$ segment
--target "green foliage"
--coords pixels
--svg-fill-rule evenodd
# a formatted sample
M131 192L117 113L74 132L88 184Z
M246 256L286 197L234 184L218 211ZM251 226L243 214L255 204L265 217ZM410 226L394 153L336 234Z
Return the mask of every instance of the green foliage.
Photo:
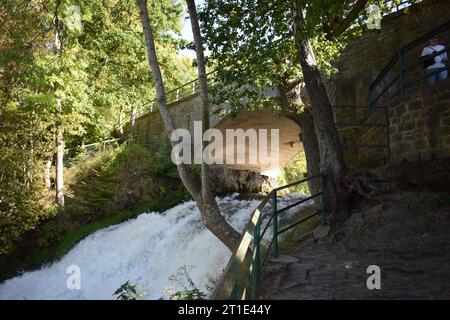
M173 293L170 298L172 300L205 300L206 296L203 292L196 288L195 288L191 290L184 290Z
M188 271L188 267L184 265L178 269L175 273L170 276L169 279L174 282L181 286L184 289L179 291L174 292L174 286L170 286L164 289L168 290L170 300L202 300L206 299L206 294L200 290L198 288L195 284Z
M205 300L207 296L205 293L198 289L189 274L186 266L183 266L177 270L172 276L168 279L176 282L182 286L183 290L172 292L174 287L172 286L165 288L169 293L169 300ZM137 288L139 286L136 284L131 284L128 280L118 289L112 294L117 296L117 300L136 300L146 294L142 292L139 292ZM164 300L162 297L160 300Z
M276 0L272 1L260 0L251 1L241 0L233 1L216 0L205 2L199 13L203 35L207 46L211 54L209 58L210 64L216 65L218 81L223 84L215 87L214 96L216 105L227 101L231 106L230 113L236 113L242 108L261 108L266 97L260 93L270 87L289 89L298 79L302 82L302 73L298 63L297 52L293 35L292 6L294 1ZM367 31L366 25L367 17L366 9L359 12L342 34L332 37L332 32L349 14L355 6L357 0L333 1L299 0L307 10L307 17L300 33L311 40L319 69L324 75L328 76L336 72L335 66L331 62L336 61L348 42L360 36ZM366 4L379 4L382 12L387 12L401 0L392 1L389 5L382 0L369 0Z
M67 183L75 195L68 199L63 215L68 219L76 218L90 220L92 216L108 214L122 210L134 204L145 201L150 201L154 198L163 199L173 196L174 189L181 189L176 169L164 148L160 153L153 153L147 148L138 144L128 143L110 151L106 150L98 155L99 161L74 160L73 169L82 168L80 173L68 179ZM91 167L87 166L90 161Z
M310 233L317 227L320 225L320 221L317 215L314 217L301 223L295 226L291 229L281 235L279 241L279 248L280 252L289 252L298 247L299 242L309 236L313 236ZM315 206L308 207L303 207L295 214L280 219L280 224L279 228L287 227L312 214L319 209Z
M260 108L264 105L266 97L260 93L270 87L282 88L289 91L293 83L298 83L302 81L302 74L297 60L295 44L292 34L292 24L291 5L290 1L277 1L273 2L261 1L250 2L242 0L231 3L227 1L210 1L205 4L199 15L202 21L202 30L209 49L211 52L210 61L217 64L217 76L224 86L217 86L215 103L229 102L232 107L231 112L238 112L242 107L251 108ZM313 37L313 43L321 70L326 74L332 74L335 70L331 61L336 59L345 44L343 40L326 41L323 35L319 34ZM328 1L338 6L338 2ZM228 90L231 88L239 88L239 90Z
M42 160L47 155L48 145L48 136L45 131L45 126L38 122L36 115L24 112L14 106L6 109L0 109L0 211L0 254L8 252L16 241L26 232L35 228L41 220L49 217L49 211L42 199L46 193L43 187L43 172L44 164ZM21 130L17 131L18 126Z
M54 198L53 191L45 189L43 175L46 162L53 157L54 151L53 137L57 127L63 129L65 146L78 164L79 171L76 176L71 173L66 174L68 208L61 213L54 225L49 224L41 231L45 235L39 240L42 247L60 240L59 223L68 224L67 220L73 219L73 225L92 220L97 215L113 211L114 207L106 208L108 203L117 193L117 185L121 178L133 179L129 171L126 177L115 176L114 170L124 168L124 158L111 159L100 167L91 168L81 166L83 154L76 156L82 143L89 143L110 137L117 125L120 110L127 112L134 106L146 108L145 104L154 97L154 89L151 84L139 14L134 1L92 0L50 0L23 1L13 0L2 3L0 8L0 255L9 252L25 233L38 229L42 222L56 214L52 204ZM181 3L166 0L149 2L154 18L153 22L157 45L164 53L161 66L169 89L193 77L192 61L176 54L182 43L173 36L181 31L183 10ZM140 168L143 180L151 175L178 178L164 154L154 158L145 156L138 158L143 164ZM122 195L120 209L135 202L136 194ZM82 15L75 17L74 10L68 10L76 5ZM143 193L144 184L141 180L136 193ZM62 42L61 49L56 45L57 35ZM165 198L170 196L172 188L166 188ZM96 169L99 174L94 180L93 174ZM151 202L149 193L146 200Z
M290 160L288 164L281 168L280 175L278 179L279 185L284 185L295 182L304 178L307 171L305 153L301 152L294 157L294 158ZM289 192L297 192L306 194L310 194L307 183L303 183L290 188L289 187Z
M132 284L128 281L123 284L114 292L113 296L117 296L115 300L136 300L141 297L142 297L147 293L143 292L139 292L136 284Z
M150 158L149 156L146 160L149 166L151 173L156 176L161 176L171 178L179 178L178 170L177 170L176 166L171 159L171 151L172 149L169 140L160 140L152 142L152 150L156 150L155 151Z
M53 245L61 241L64 237L66 233L66 229L64 225L56 219L53 218L47 221L41 228L42 234L38 241L38 246L43 247L50 246L48 245Z
M43 174L46 162L53 157L54 149L53 137L57 127L63 129L66 150L70 150L71 156L78 151L81 144L93 142L110 137L117 128L120 109L125 113L135 106L147 109L146 103L154 97L154 89L151 84L138 10L134 1L92 0L88 1L58 0L45 0L28 1L10 0L0 5L0 193L2 203L0 207L0 253L6 252L16 240L27 231L35 229L41 220L49 216L53 193L44 189ZM162 68L168 87L177 86L180 82L191 78L194 73L190 60L176 55L181 44L173 35L180 32L182 23L182 5L168 0L158 1L150 1L157 44L164 52ZM113 180L106 177L107 182L102 187L97 184L100 199L90 199L100 208L104 203L101 199L112 195L108 183ZM75 20L68 10L73 4L80 8L80 26L73 25ZM61 51L55 46L56 20L61 23L59 31L62 42ZM81 215L86 212L91 203L79 202ZM168 166L157 169L175 177ZM56 106L60 98L61 108Z

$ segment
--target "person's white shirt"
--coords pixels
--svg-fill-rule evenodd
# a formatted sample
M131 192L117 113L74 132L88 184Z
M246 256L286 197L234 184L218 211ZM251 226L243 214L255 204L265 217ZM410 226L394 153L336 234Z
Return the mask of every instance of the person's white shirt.
M434 64L427 67L427 71L429 69L440 68L444 68L447 66L442 62L446 57L447 59L447 54L448 53L444 52L434 57L435 64L434 62ZM422 51L422 56L433 54L442 50L446 47L442 45L436 45L434 46L429 46L425 47Z

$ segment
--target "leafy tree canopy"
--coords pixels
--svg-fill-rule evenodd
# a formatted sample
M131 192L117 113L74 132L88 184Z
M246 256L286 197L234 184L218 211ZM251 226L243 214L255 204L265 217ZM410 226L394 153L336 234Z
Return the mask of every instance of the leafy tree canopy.
M262 105L265 99L261 92L270 87L284 86L288 88L295 86L302 82L301 70L297 62L292 23L291 1L235 0L213 0L205 3L200 12L202 23L202 32L211 54L210 61L217 67L217 76L225 86L217 89L217 103L228 101L236 112L241 108L243 100L246 106L258 107ZM345 1L303 0L304 5L307 9L307 22L303 31L312 41L319 67L323 74L329 75L336 71L332 64L349 41L361 35L366 29L367 13L364 7L369 4L379 4L382 14L401 1L392 1L390 6L380 0L349 0ZM229 88L241 88L237 90L229 90Z

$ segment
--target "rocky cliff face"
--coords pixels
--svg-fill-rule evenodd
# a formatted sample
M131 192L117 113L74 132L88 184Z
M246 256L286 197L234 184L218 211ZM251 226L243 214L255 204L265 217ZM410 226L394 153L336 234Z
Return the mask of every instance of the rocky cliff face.
M334 225L328 235L318 237L316 233L304 238L291 248L281 252L287 256L277 261L271 260L263 272L262 297L268 299L450 299L450 195L447 181L450 171L450 164L448 160L438 160L433 162L406 163L385 168L382 174L391 184L391 191L382 193L376 200L361 199L354 208L349 219L343 223ZM369 276L368 267L375 265L380 268L381 289L371 290L366 286ZM432 180L440 175L441 178Z
M262 175L259 173L247 170L238 170L215 166L212 171L212 179L216 186L220 191L222 193L230 192L249 193L256 193L269 191L279 185L276 179Z

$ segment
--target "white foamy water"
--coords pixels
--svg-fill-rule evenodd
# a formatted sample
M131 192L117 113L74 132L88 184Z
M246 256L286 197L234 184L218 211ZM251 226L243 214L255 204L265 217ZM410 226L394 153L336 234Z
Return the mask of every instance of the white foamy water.
M176 206L162 213L145 213L132 220L100 230L82 240L59 261L35 271L25 273L0 284L0 299L115 299L112 295L126 280L139 285L138 290L147 293L142 299L152 299L167 298L167 293L163 288L172 285L177 291L183 288L177 281L169 279L185 265L190 276L199 289L208 293L211 278L219 278L231 255L228 249L208 230L203 226L200 214L194 202L190 201ZM232 226L241 232L248 221L252 211L260 202L256 200L247 201L235 199L237 194L218 199L220 208ZM70 265L79 266L81 273L81 289L68 289L66 283L71 274L65 273ZM299 196L279 200L285 205L299 200Z

